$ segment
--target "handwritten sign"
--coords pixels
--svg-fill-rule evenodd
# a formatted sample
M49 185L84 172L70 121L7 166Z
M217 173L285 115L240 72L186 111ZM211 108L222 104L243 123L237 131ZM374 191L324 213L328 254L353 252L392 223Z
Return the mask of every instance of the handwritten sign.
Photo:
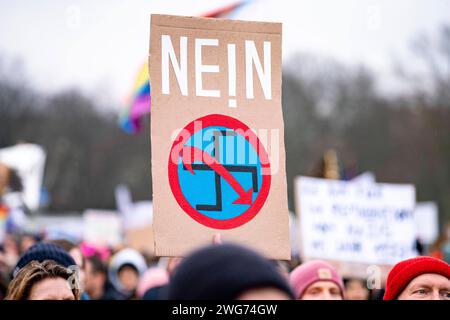
M118 213L114 211L93 209L86 209L83 214L83 239L90 244L101 246L116 246L122 243L122 220Z
M240 242L248 245L272 258L290 259L288 213L286 187L283 121L281 107L281 24L156 15L151 16L150 57L149 64L152 89L151 132L155 252L161 256L183 256L197 246L211 242L214 233L221 233L223 240Z
M421 202L417 203L414 213L416 223L417 237L423 244L430 245L438 238L439 234L439 213L437 203L429 201L431 202Z
M415 246L416 234L414 218L415 196L415 188L411 185L373 183L369 184L303 177L297 177L295 181L296 208L300 221L301 251L302 255L305 259L316 258L364 264L391 265L416 255Z

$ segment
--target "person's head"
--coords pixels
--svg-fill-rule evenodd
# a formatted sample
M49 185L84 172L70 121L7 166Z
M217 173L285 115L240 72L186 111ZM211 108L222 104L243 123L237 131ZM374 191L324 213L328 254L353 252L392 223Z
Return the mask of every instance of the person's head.
M79 268L79 272L80 282L83 289L85 285L85 270L84 272L85 264L85 260L83 255L79 246L73 242L66 239L57 239L49 241L49 242L57 245L64 249L67 253L68 252L75 262L77 267Z
M24 234L23 234L20 240L20 252L22 252L22 253L26 251L32 246L38 242L39 242L39 237L35 235L26 233Z
M221 245L212 245L196 250L183 260L173 273L168 288L168 298L186 300L204 300L265 299L292 299L293 295L288 283L278 271L274 264L252 250L233 244L223 244Z
M314 261L307 262L295 268L290 275L290 283L294 291L296 299L305 300L344 300L344 287L342 279L334 267L323 261L316 260Z
M450 300L450 265L443 261L432 257L418 257L406 260L400 262L393 267L388 276L386 284L386 289L383 300Z
M356 278L349 278L344 281L345 285L345 295L347 300L368 300L369 298L370 293L364 280Z
M20 236L17 234L6 233L3 242L3 249L6 255L7 255L15 259L14 263L16 263L20 255Z
M69 269L51 260L46 260L42 262L34 261L29 262L25 267L21 268L9 285L6 300L79 300L80 296L80 291L78 286L76 273Z
M107 246L104 245L102 246L95 244L91 244L87 242L81 242L79 246L80 249L83 256L84 257L89 257L95 255L96 255L104 262L108 261L111 255L111 249Z
M139 297L143 297L148 290L166 285L169 281L169 275L167 271L163 268L155 267L151 267L153 268L148 269L141 278L137 289L137 293Z
M136 267L136 266L130 263L126 263L121 266L118 270L118 278L121 284L126 291L131 292L136 290L139 282L139 278L140 276L139 272Z
M117 290L130 294L134 294L140 278L147 268L145 260L139 252L133 249L127 248L118 252L112 257L109 268L109 278Z
M15 277L18 272L29 263L32 261L42 262L46 260L52 260L64 267L68 268L72 268L76 267L76 263L69 253L59 246L52 243L40 242L36 244L31 246L28 250L23 253L18 261L14 270L13 276Z
M107 279L107 268L103 262L98 255L94 255L85 259L85 290L88 294L91 299L100 299L104 292L105 283Z

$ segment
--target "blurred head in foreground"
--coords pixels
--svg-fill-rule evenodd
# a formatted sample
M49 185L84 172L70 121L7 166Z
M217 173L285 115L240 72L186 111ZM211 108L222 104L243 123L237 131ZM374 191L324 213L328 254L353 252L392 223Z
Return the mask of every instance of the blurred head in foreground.
M169 284L168 293L168 299L193 300L235 300L292 299L293 295L287 282L272 263L257 253L241 246L229 244L207 246L194 252L183 260L175 270Z
M344 289L343 280L333 266L323 261L316 260L304 263L293 270L290 275L290 283L294 291L295 298L301 300L344 300Z
M33 260L20 270L11 282L8 289L6 300L79 300L80 294L76 273L73 271L51 260L47 260L40 262Z
M387 279L384 300L450 300L450 265L444 261L431 257L418 257L410 259L397 263L390 272Z

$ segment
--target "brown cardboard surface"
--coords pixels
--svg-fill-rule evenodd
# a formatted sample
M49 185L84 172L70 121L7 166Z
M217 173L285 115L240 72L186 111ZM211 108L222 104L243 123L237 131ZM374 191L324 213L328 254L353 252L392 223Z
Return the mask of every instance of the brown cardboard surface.
M252 22L159 15L151 15L151 27L149 69L151 84L151 127L155 254L159 256L184 256L193 249L201 245L211 243L214 233L220 233L223 241L233 241L249 246L271 258L278 259L290 259L286 174L285 176L284 129L281 105L281 24L275 23ZM192 219L178 204L170 187L168 175L168 162L175 132L194 120L212 114L219 114L232 117L244 123L257 134L261 130L268 130L268 140L262 142L270 157L278 149L276 156L270 161L271 169L270 191L264 204L257 215L247 223L232 229L217 229L205 226ZM270 42L271 50L271 98L267 99L253 65L253 77L254 99L248 99L246 95L245 40L253 41L263 65L263 41ZM170 94L164 94L162 88L162 66L161 35L169 35L177 58L180 64L180 37L187 37L187 95L182 95L173 67L169 61ZM195 39L218 39L218 46L203 46L201 62L206 65L219 65L219 73L203 73L203 88L207 90L220 90L221 97L196 96L195 67ZM235 44L236 52L236 97L230 97L228 87L228 44ZM237 108L229 107L229 98L235 98ZM272 129L279 134L271 136Z
M154 255L154 242L153 229L152 225L142 226L144 227L131 229L125 231L125 234L127 242L127 246L137 250L141 252L144 252L150 255Z

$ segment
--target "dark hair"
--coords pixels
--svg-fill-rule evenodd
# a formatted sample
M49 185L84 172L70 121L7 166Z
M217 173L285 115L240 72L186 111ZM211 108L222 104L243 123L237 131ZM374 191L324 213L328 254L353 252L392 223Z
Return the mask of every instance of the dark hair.
M130 263L126 263L122 265L121 265L118 270L117 273L119 274L123 269L127 268L127 267L132 269L134 271L139 275L139 272L135 265L134 265Z
M347 290L349 283L353 282L357 282L363 286L364 288L365 286L365 280L361 278L355 277L352 277L348 278L344 278L343 280L344 286Z
M91 256L86 258L86 261L90 262L91 266L92 266L92 270L94 273L98 273L107 274L107 268L106 266L101 259L98 254L95 254Z

